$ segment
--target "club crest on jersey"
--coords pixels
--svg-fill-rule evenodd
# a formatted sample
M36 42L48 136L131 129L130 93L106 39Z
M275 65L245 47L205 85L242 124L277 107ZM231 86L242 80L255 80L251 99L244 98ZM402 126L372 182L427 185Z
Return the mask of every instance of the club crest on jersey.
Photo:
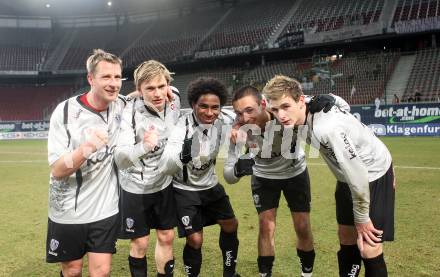
M258 148L258 147L257 143L253 142L248 144L249 148Z
M58 247L59 245L59 241L54 239L51 239L50 244L50 249L48 253L51 255L55 256L59 256L58 255L55 251Z
M170 105L170 108L171 110L175 110L176 106L175 108L175 105L173 101Z
M127 225L126 231L128 232L132 232L133 234L134 230L135 229L132 229L134 225L134 220L131 218L126 218L126 227Z

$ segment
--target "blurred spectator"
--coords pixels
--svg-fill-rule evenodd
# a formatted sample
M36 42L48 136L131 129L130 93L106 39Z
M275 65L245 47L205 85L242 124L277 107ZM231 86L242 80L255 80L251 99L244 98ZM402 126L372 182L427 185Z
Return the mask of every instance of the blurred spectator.
M420 102L421 100L421 96L422 96L418 89L417 88L414 96L415 103L416 102Z
M380 98L378 97L375 98L375 103L374 101L376 108L376 110L378 110L380 106L381 102Z
M400 102L400 101L399 97L395 94L394 93L392 103L395 104L399 104Z

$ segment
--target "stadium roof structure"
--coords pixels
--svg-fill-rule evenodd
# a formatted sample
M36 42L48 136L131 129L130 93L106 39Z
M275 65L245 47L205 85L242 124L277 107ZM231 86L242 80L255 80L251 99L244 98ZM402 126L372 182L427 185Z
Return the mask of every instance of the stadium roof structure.
M202 3L217 2L228 2L230 1L212 0L71 0L73 1L65 0L0 0L0 16L41 16L48 17L71 16L109 15L138 13L142 12L155 11L198 5Z

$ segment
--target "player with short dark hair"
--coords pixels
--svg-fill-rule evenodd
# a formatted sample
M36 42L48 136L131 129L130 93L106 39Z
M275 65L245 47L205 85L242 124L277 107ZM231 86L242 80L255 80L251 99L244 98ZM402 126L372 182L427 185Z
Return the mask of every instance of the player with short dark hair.
M115 246L118 227L118 186L116 170L114 165L113 156L117 141L122 114L126 103L125 99L119 95L121 85L122 61L114 55L98 49L87 60L87 78L91 88L89 92L68 99L59 104L51 116L48 140L48 158L51 169L50 178L48 226L46 250L46 262L61 262L61 277L82 276L83 255L88 254L88 270L90 276L110 276L110 271L112 254L116 252Z
M223 187L218 181L215 171L216 159L223 136L223 126L232 123L233 118L223 112L221 108L225 104L227 97L226 87L218 80L213 78L198 78L190 83L187 90L189 102L194 110L180 119L177 127L169 139L163 155L163 164L159 171L165 170L169 173L177 172L174 179L174 192L177 208L179 237L186 237L186 244L183 251L183 260L187 276L199 276L202 260L203 227L219 223L221 229L219 243L223 258L223 277L240 276L235 272L239 242L237 235L238 223L228 197Z
M131 277L147 277L147 264L146 253L149 242L150 229L156 229L157 239L155 253L157 276L173 276L174 264L173 248L174 234L173 228L177 225L176 210L173 192L171 176L162 174L155 169L161 157L168 138L180 115L180 97L176 88L172 87L175 96L173 101L168 103L167 96L172 78L171 74L163 64L154 60L149 60L139 65L134 72L134 77L136 88L140 96L128 99L121 123L121 131L115 153L115 159L120 170L121 194L120 198L122 223L120 238L125 239L131 239L130 248L130 253L128 258Z
M236 119L232 133L229 155L225 165L224 174L225 180L229 183L237 183L243 175L252 175L251 183L253 199L259 218L258 255L258 267L261 276L272 276L272 268L275 257L274 241L276 225L276 216L280 198L282 191L291 211L292 220L297 237L297 254L300 259L301 269L301 276L312 276L315 255L310 220L310 203L311 199L309 175L306 165L304 152L300 147L296 147L296 134L292 132L289 142L282 126L266 108L266 101L259 90L252 86L244 86L234 92L232 100L233 107L236 114ZM319 111L335 101L333 96L317 96L314 100L314 109ZM247 152L251 154L240 157L241 142L237 141L242 135ZM349 106L343 101L339 101L338 105Z
M365 276L371 276L380 277L387 276L387 270L383 255L382 241L394 241L394 215L395 181L391 155L387 148L374 134L368 127L364 125L348 112L333 106L328 112L309 113L307 105L299 82L286 76L278 75L271 79L263 89L263 93L268 99L271 111L284 126L292 128L307 125L307 141L313 145L318 146L323 158L337 179L337 183L335 195L336 201L336 213L338 224L338 233L341 247L338 253L339 271L340 276L358 276L362 258L365 268Z

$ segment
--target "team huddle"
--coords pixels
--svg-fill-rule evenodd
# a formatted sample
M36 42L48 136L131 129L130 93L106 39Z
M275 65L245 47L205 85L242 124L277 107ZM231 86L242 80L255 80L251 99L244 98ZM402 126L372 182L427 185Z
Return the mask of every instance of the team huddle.
M151 230L156 230L155 259L157 276L174 276L174 227L178 229L178 236L187 240L182 253L186 276L199 276L202 264L203 227L216 224L220 225L219 244L223 259L223 272L213 272L214 276L235 277L240 276L236 269L239 248L238 221L223 185L219 183L215 168L221 146L226 145L228 152L222 175L228 183L236 183L244 176L251 175L252 198L259 218L257 260L259 277L271 277L275 258L274 239L277 210L282 191L288 204L297 238L296 248L301 268L301 276L312 276L315 257L314 243L310 220L310 181L304 152L299 141L305 141L318 149L337 180L335 196L340 249L338 255L339 276L358 277L363 261L366 277L388 276L381 243L394 240L394 210L395 182L391 156L385 145L365 126L350 114L350 107L342 98L332 95L304 96L301 85L290 77L278 75L271 79L261 91L252 86L243 86L232 93L233 112L223 110L229 95L224 83L214 78L202 77L192 81L185 92L192 111L186 114L180 114L180 93L171 85L172 75L162 63L152 60L140 64L134 72L135 92L127 96L119 95L122 82L122 61L115 55L97 49L87 60L87 78L91 88L89 92L67 99L57 106L51 117L48 144L48 159L51 170L50 177L48 225L46 249L46 261L61 264L60 276L81 276L84 256L88 257L89 276L110 276L112 255L116 252L116 239L130 239L128 263L131 277L147 276L146 254Z

